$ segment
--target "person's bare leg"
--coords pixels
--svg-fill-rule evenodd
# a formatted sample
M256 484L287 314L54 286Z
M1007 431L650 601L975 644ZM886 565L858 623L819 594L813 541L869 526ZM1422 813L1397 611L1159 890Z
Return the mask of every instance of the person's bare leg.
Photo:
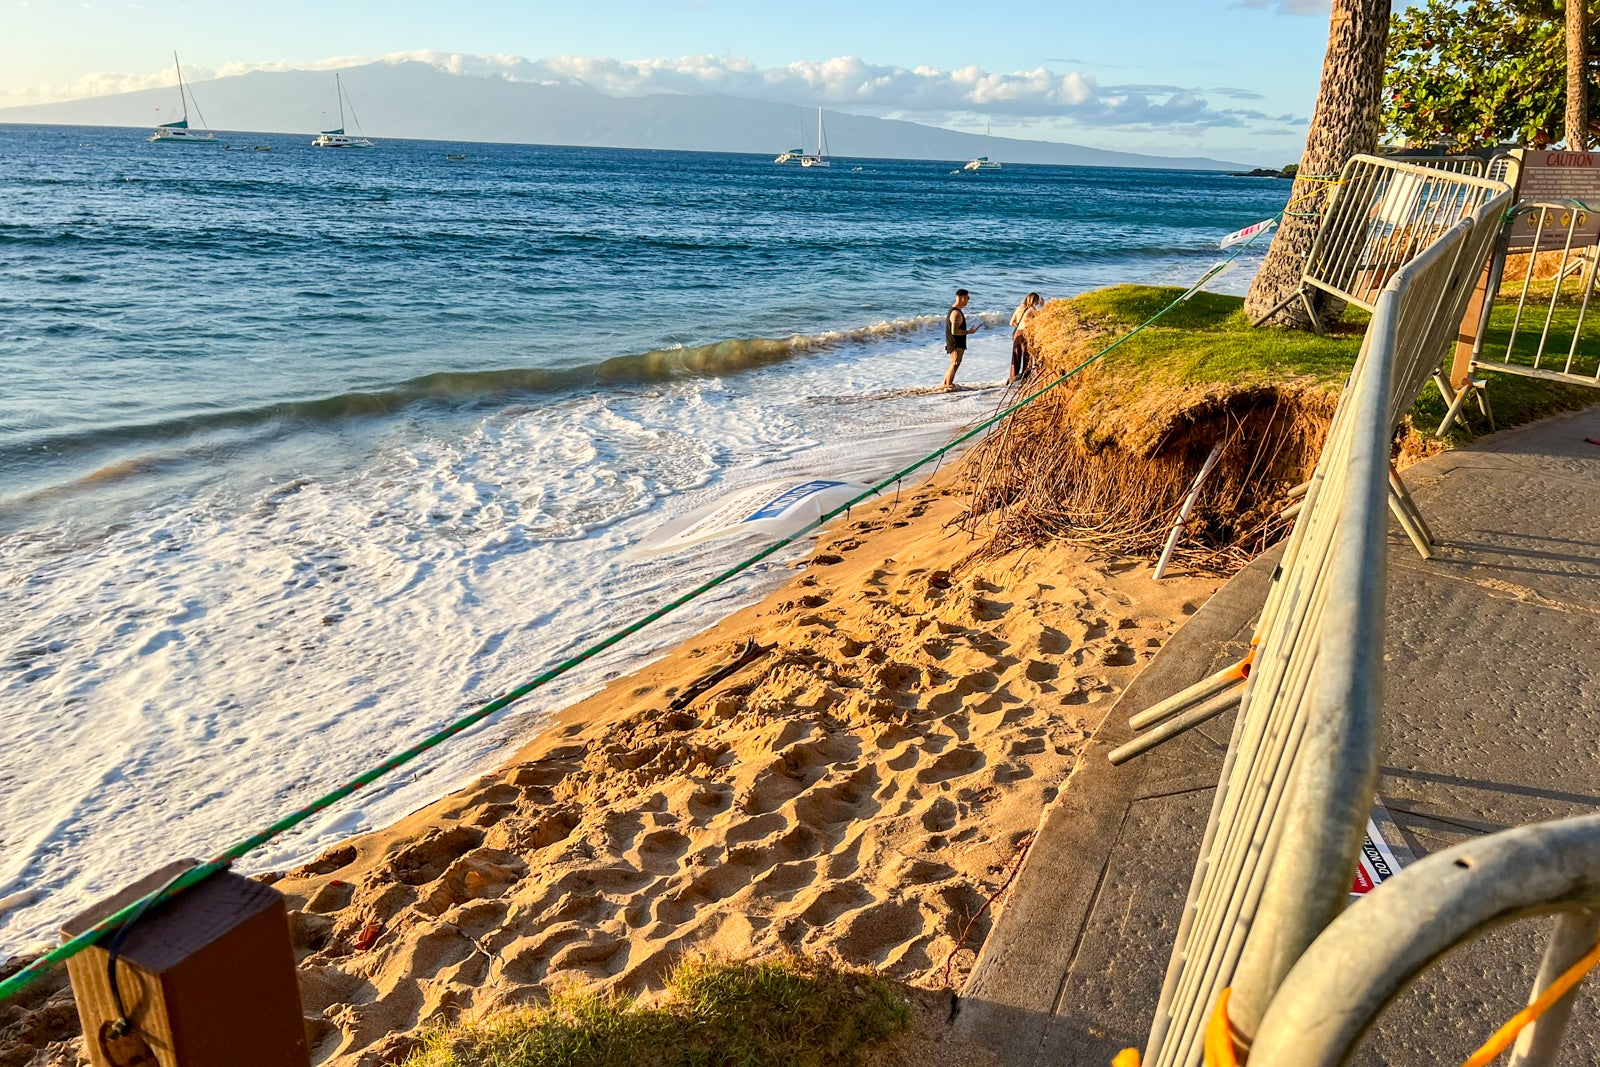
M942 384L943 391L951 391L954 387L954 380L958 369L962 361L962 353L956 352L950 354L950 364Z

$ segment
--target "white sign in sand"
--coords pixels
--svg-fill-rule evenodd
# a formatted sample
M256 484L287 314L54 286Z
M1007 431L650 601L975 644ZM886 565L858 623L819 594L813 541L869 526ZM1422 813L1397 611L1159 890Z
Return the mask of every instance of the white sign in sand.
M831 511L868 492L871 486L854 482L820 479L769 482L748 487L662 525L632 549L630 554L652 554L669 552L720 537L755 534L778 538L798 533Z

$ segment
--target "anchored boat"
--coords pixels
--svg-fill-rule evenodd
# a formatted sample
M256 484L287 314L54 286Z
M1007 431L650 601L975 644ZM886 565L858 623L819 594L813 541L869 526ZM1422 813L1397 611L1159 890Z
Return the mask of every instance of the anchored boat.
M337 129L321 131L317 137L310 142L313 147L336 148L370 148L375 147L373 142L361 135L359 120L354 111L352 103L350 111L357 127L358 135L347 135L345 127L345 111L346 95L342 89L342 83L338 73L335 73L336 91L340 114L340 124Z
M966 163L962 169L966 171L975 171L1001 168L1001 164L996 161L992 161L987 153L990 151L990 142L989 123L986 122L985 149L985 154Z
M176 51L174 53L174 61L177 72L182 118L175 122L158 125L148 139L152 143L217 145L223 143L216 140L213 132L205 128L197 130L189 129L187 107L188 94L182 81L181 68ZM196 109L204 128L204 119L197 105Z
M818 106L818 152L814 155L801 154L799 158L800 165L805 168L818 167L831 167L831 162L827 156L826 144L823 123L823 108ZM782 162L781 158L778 162Z

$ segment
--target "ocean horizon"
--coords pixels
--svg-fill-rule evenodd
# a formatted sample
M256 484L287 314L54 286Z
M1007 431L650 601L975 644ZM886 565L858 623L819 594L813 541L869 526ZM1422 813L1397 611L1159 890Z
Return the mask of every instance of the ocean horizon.
M0 638L0 957L40 944L64 917L166 860L209 855L715 574L752 546L713 542L656 558L626 553L662 524L746 486L787 478L880 479L996 410L1005 398L1009 312L1031 290L1052 299L1122 282L1187 286L1220 258L1219 237L1282 210L1288 184L1213 172L1028 165L971 173L929 161L846 159L826 170L773 166L770 156L381 139L373 150L313 150L305 136L248 133L236 148L152 145L139 129L5 125L0 130L10 164L0 184L0 556L0 608L13 623ZM804 550L796 546L249 857L245 870L279 869L352 834L388 823L505 760L551 714L773 587ZM959 285L984 321L952 394L934 391L945 369L940 319ZM1209 288L1242 293L1265 244Z

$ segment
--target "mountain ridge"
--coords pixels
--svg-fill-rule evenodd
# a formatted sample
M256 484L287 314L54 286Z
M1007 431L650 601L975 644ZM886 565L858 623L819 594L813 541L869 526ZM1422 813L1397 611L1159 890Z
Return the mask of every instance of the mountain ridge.
M420 61L378 62L340 71L367 137L382 138L774 154L799 143L815 148L815 109L724 95L610 96L576 80L548 85L450 73ZM829 155L841 158L893 158L962 161L984 153L1002 162L1168 169L1238 170L1245 166L1203 157L1173 157L1107 150L1061 142L986 137L898 120L825 110ZM338 124L332 72L293 70L245 74L195 83L198 107L216 121L212 128L263 133L314 133ZM0 109L0 123L148 127L177 118L175 86L58 102ZM353 130L358 120L345 116Z

